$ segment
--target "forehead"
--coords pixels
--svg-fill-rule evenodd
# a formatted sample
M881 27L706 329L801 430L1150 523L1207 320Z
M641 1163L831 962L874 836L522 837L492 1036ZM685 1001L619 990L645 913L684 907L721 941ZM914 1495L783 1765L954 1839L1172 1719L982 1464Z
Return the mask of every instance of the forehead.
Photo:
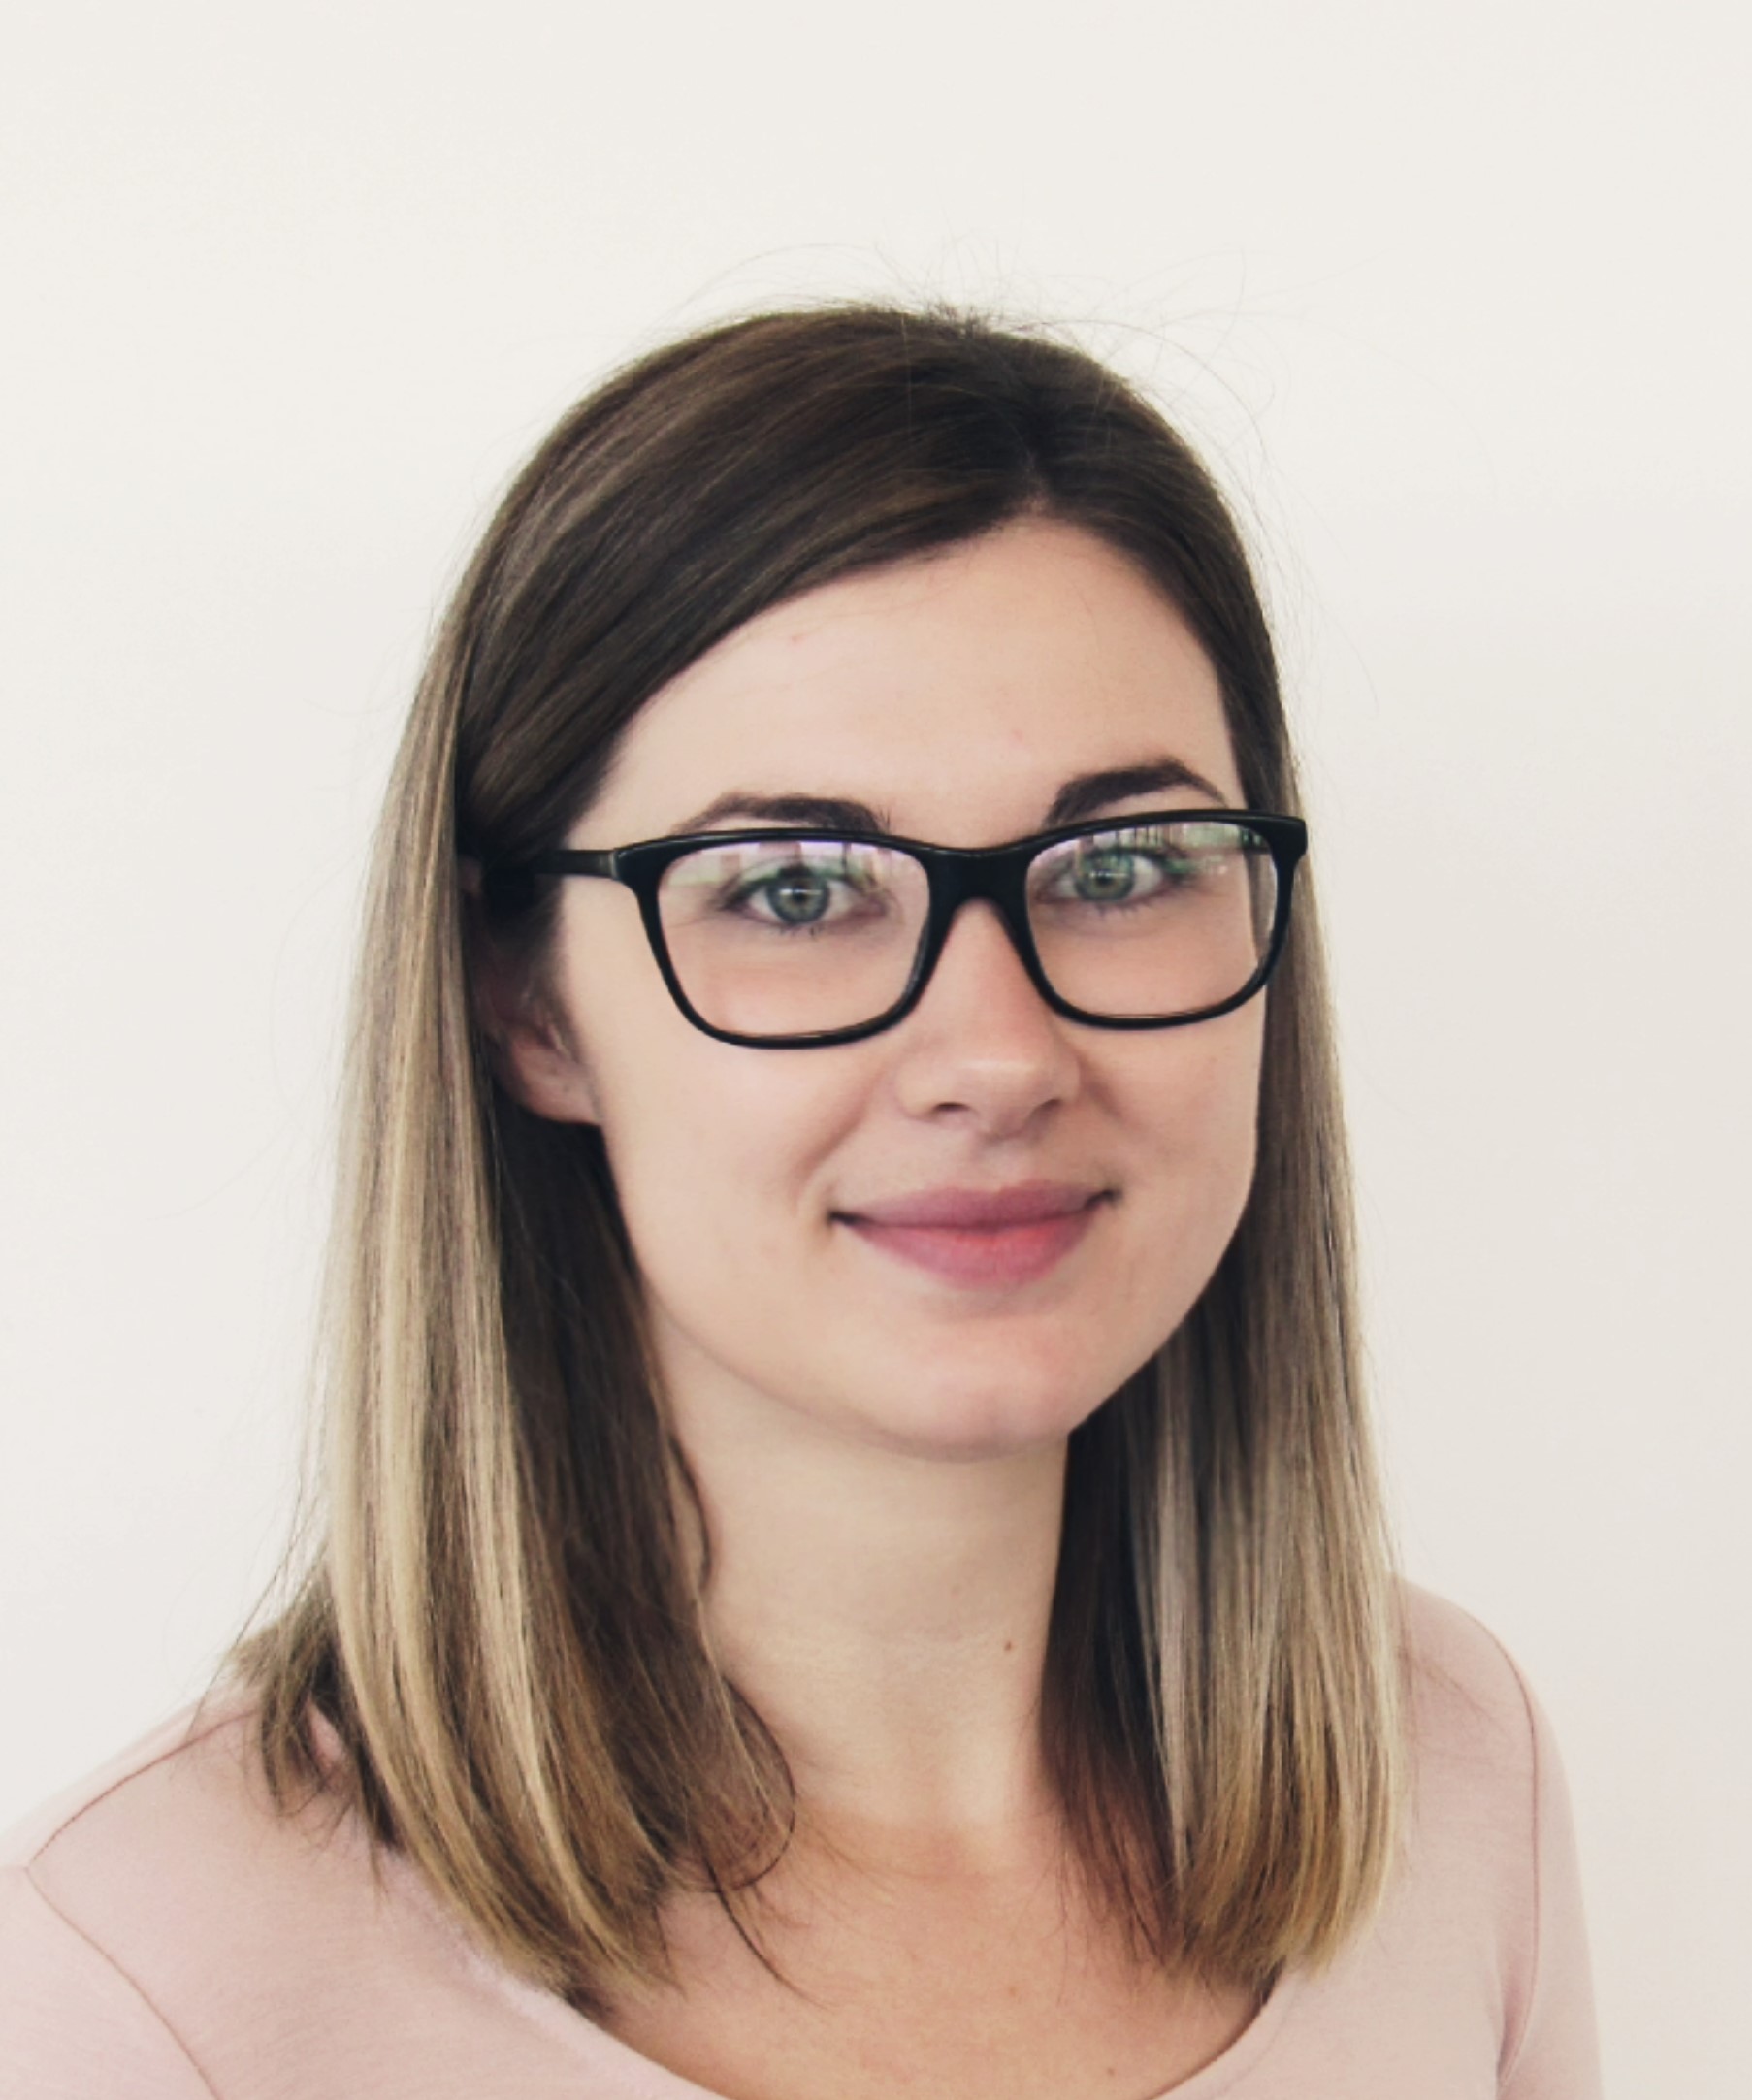
M602 792L572 833L576 843L606 846L670 830L728 793L833 795L869 803L886 828L945 843L983 844L1039 827L1057 788L1071 776L1175 759L1206 777L1232 802L1242 799L1215 670L1177 610L1136 567L1096 537L1063 525L1027 522L938 554L835 582L773 607L732 633L655 695L630 726Z

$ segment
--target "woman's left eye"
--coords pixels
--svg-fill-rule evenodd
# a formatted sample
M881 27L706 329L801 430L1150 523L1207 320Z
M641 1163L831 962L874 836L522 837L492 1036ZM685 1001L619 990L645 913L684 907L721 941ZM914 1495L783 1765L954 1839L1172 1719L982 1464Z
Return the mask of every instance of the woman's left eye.
M1079 855L1065 861L1046 892L1054 900L1105 904L1138 901L1157 893L1189 872L1185 864L1162 855L1134 849L1107 848Z
M1136 853L1106 853L1089 856L1079 864L1076 871L1076 885L1079 894L1090 901L1112 901L1128 896L1151 884L1152 875L1159 875L1159 867Z

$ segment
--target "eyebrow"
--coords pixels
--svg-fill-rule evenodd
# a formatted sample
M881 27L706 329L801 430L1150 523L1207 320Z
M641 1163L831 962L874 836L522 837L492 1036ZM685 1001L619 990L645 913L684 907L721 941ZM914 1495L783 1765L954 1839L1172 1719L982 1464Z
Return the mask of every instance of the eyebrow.
M1065 781L1055 793L1042 826L1043 830L1077 822L1117 802L1158 792L1191 789L1206 796L1213 806L1228 807L1228 797L1207 778L1178 759L1167 757L1079 775ZM893 828L887 813L858 799L798 793L767 794L734 789L673 827L668 835L680 836L710 829L731 815L778 824L798 824L832 830L889 832Z
M766 794L738 790L722 794L700 811L671 828L669 835L678 836L713 828L732 814L777 824L796 824L835 830L886 831L892 827L884 815L860 800L797 793Z
M1192 789L1204 795L1214 806L1227 806L1228 798L1214 783L1178 759L1166 757L1138 764L1074 776L1060 787L1049 811L1046 827L1072 823L1105 809L1109 804L1162 791Z

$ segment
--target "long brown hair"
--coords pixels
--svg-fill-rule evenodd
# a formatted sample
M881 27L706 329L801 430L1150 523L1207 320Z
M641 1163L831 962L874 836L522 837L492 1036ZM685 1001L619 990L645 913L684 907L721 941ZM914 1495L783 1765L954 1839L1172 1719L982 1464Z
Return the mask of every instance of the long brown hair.
M660 1907L680 1887L713 1886L740 1918L753 1878L783 1845L790 1803L783 1756L712 1660L678 1512L687 1482L664 1430L641 1323L639 1284L598 1132L533 1117L496 1083L471 1002L458 854L511 859L559 844L597 791L628 722L664 684L755 613L831 579L964 541L1026 514L1082 527L1130 558L1177 605L1217 669L1249 806L1294 812L1298 796L1269 632L1240 536L1209 474L1145 399L1079 349L960 313L847 306L762 315L693 336L625 369L566 417L513 484L455 595L406 726L376 844L350 1040L342 1169L329 1276L325 1521L291 1603L235 1656L260 1696L262 1751L282 1798L314 1776L313 1716L338 1729L354 1796L377 1837L405 1849L500 1956L592 2011L625 1980L663 1973ZM1316 926L1306 887L1268 1003L1256 1176L1243 1220L1215 1276L1180 1330L1073 1437L1043 1705L1048 1752L1077 1853L1147 1953L1258 1987L1284 1965L1327 1960L1369 1916L1394 1860L1404 1768L1395 1592L1356 1361L1346 1181ZM476 935L537 966L553 921L551 885L489 911Z

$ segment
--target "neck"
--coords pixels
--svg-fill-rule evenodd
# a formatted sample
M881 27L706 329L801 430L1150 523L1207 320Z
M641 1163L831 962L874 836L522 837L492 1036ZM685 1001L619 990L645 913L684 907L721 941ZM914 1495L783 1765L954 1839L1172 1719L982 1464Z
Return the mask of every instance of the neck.
M725 1668L778 1739L796 1782L800 1822L853 1848L867 1836L890 1858L910 1833L925 1848L947 1842L1006 1848L1017 1832L1036 1827L1049 1803L1039 1745L1039 1704L1059 1542L1065 1458L1062 1441L995 1457L947 1459L875 1446L745 1394L738 1405L714 1392L710 1407L675 1405L676 1424L710 1527L707 1630Z

